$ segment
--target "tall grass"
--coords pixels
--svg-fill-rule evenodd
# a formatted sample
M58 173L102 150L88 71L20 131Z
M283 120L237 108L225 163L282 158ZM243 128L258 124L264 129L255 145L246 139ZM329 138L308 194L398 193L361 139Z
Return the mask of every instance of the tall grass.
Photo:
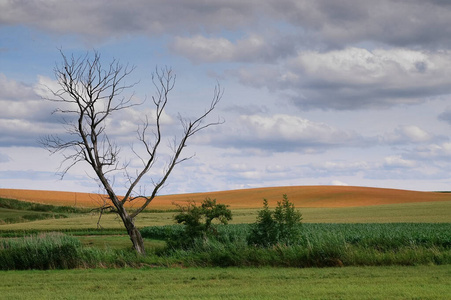
M73 268L77 266L80 258L79 256L80 242L75 238L59 233L49 233L21 238L4 240L0 241L0 268L4 270L39 269L60 269Z
M152 249L148 249L148 255L144 256L137 255L131 248L112 249L112 248L83 246L77 237L60 233L42 233L21 237L0 239L0 269L5 270L34 269L103 268L154 266L219 266L223 267L234 266L324 267L333 266L357 266L451 264L451 223L441 224L407 224L301 224L302 235L296 244L285 245L276 245L268 247L260 247L249 245L247 239L251 229L251 225L218 225L217 229L218 235L214 238L198 239L188 247L180 248L171 248L160 245ZM147 239L166 239L183 230L183 225L145 227L141 234Z
M0 270L18 270L37 269L41 270L54 269L89 268L107 267L112 268L130 266L132 267L151 264L157 260L152 254L146 257L137 255L132 249L120 249L88 247L83 247L81 241L75 237L56 232L51 232L17 238L12 238L0 240Z
M433 246L451 248L451 223L389 223L381 224L377 223L357 224L323 224L307 223L301 225L302 235L298 242L299 245L306 246L313 241L339 240L346 244L357 245L364 247L373 247L380 250L395 250L400 247L405 246ZM216 227L218 232L218 239L227 241L244 239L249 235L251 228L249 224L233 224L229 225L219 225ZM183 230L183 225L167 225L163 226L157 226L145 227L141 231L142 236L146 238L159 239L164 240L174 234L177 234Z
M216 239L198 240L188 248L178 249L168 249L160 254L177 259L187 266L270 266L315 267L362 265L405 265L428 264L451 264L451 224L407 224L302 224L302 235L298 242L290 246L280 245L275 245L271 247L257 247L248 245L247 240L250 230L250 226L245 224L237 225L218 226L218 235ZM142 229L142 233L144 237L161 238L174 234L181 230L180 226L162 226Z

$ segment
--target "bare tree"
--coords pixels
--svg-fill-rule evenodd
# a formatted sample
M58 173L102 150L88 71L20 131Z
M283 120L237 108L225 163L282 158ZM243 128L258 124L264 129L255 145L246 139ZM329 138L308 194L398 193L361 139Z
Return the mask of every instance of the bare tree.
M213 97L209 107L197 118L189 119L178 116L184 132L179 139L173 139L171 156L162 172L162 177L157 180L152 179L153 185L150 195L137 193L139 183L155 164L157 156L161 150L162 134L162 118L168 102L168 95L174 88L176 76L170 68L157 69L152 75L152 80L157 93L152 98L155 113L151 123L148 116L143 117L143 124L137 128L137 141L146 150L140 154L132 148L134 153L142 163L142 167L132 173L128 168L128 163L123 161L119 157L121 149L111 138L107 131L108 119L114 114L144 103L134 103L132 97L123 96L124 91L132 88L136 84L125 84L125 80L135 67L125 66L114 60L105 67L101 62L99 52L76 58L67 58L61 50L62 63L56 65L54 72L60 88L56 90L50 89L53 95L47 99L61 103L60 108L55 111L69 116L65 120L68 135L62 137L53 135L42 138L41 143L52 153L60 152L64 154L62 177L75 165L81 162L87 162L95 173L95 177L108 196L114 210L120 217L129 235L135 250L143 255L145 251L142 237L134 222L136 217L150 204L167 180L176 165L190 158L181 155L191 137L205 128L223 123L219 120L215 122L206 123L206 118L215 108L222 97L223 91L219 85L215 86ZM127 180L126 194L122 197L118 196L113 185L114 177L119 171ZM124 204L140 198L138 207L131 209Z

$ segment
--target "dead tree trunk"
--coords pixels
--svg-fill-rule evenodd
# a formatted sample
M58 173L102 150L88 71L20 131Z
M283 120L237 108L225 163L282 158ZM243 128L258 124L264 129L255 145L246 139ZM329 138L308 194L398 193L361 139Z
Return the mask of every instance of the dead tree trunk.
M139 230L134 224L134 220L127 215L122 220L129 236L134 248L135 249L137 253L145 255L144 254L146 253L143 239Z
M63 152L65 158L62 164L66 163L66 167L61 171L62 177L76 164L80 162L87 162L95 172L101 187L105 189L117 213L120 217L136 251L141 254L145 253L142 236L134 223L135 218L147 207L163 186L176 165L190 158L180 156L185 148L187 140L200 131L210 126L221 124L224 121L205 123L205 119L215 108L222 97L222 90L218 84L215 88L213 98L208 108L198 118L192 119L178 118L184 131L179 140L174 139L172 150L172 155L164 169L162 178L150 180L154 183L150 196L136 193L137 187L141 180L149 171L153 167L160 149L160 143L162 139L161 120L168 101L168 96L175 84L175 76L171 69L165 68L157 71L151 76L157 93L152 99L154 115L152 116L143 116L143 124L138 125L137 138L143 150L144 155L137 152L132 148L133 152L142 163L141 169L136 169L131 172L127 169L128 163L119 160L120 147L114 142L114 132L108 133L108 122L114 112L129 109L144 103L133 104L132 96L126 97L120 96L124 91L135 86L123 84L124 79L133 71L134 67L123 66L114 60L104 68L101 63L99 53L95 52L92 57L88 54L83 57L69 59L60 50L63 60L62 64L56 66L54 70L60 89L56 91L51 90L54 97L49 100L64 104L55 112L70 115L66 122L67 133L64 137L50 136L41 139L41 143L52 153ZM120 201L113 188L114 176L121 174L130 182L124 197ZM144 198L144 203L129 213L126 208L125 204L138 198ZM148 128L150 126L149 117L153 119L154 127L149 139Z

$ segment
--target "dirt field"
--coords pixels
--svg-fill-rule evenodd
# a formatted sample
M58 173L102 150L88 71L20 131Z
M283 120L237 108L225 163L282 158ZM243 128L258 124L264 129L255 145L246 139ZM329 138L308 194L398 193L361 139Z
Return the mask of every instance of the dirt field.
M277 202L281 200L283 194L287 194L290 201L294 203L296 207L351 207L392 204L442 201L451 201L451 193L424 192L390 189L341 186L290 186L288 187L276 187L201 193L160 196L154 199L149 208L154 209L175 209L173 203L182 204L191 201L200 202L207 197L215 199L220 203L228 204L232 209L243 208L260 208L265 197L271 206L275 206ZM50 204L83 207L97 207L107 201L106 197L96 194L68 192L6 189L0 189L0 197Z

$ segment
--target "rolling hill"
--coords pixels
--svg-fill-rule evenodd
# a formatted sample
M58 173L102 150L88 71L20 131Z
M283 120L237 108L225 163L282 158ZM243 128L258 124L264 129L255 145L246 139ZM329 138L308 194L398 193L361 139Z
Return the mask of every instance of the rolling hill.
M395 204L426 202L451 201L451 193L431 192L424 192L393 189L362 187L340 186L287 186L283 187L273 187L211 192L159 196L149 205L149 209L174 209L174 203L182 204L191 201L200 202L207 197L215 199L220 203L228 204L232 209L249 208L262 208L262 201L265 197L271 206L275 206L277 202L281 200L283 194L287 194L289 199L297 207L327 208L340 207L354 207ZM47 204L81 207L99 207L107 200L105 196L95 194L71 192L9 189L0 189L0 197Z

